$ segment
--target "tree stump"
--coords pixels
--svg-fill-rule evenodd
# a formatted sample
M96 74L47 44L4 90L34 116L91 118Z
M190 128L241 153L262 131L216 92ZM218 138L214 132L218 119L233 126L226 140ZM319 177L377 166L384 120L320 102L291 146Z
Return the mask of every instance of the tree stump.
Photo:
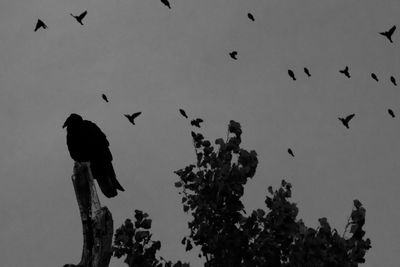
M83 249L80 263L76 265L72 264L67 264L63 267L108 267L112 254L113 221L111 212L109 211L107 207L101 207L90 169L90 163L81 163L75 162L72 180L79 208L82 223L83 233Z

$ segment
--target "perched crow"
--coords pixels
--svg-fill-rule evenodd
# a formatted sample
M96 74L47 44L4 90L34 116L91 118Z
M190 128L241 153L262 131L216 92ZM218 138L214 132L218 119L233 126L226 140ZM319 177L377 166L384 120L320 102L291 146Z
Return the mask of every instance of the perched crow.
M384 36L392 43L393 43L392 38L392 36L395 30L396 30L396 26L395 25L387 31L383 32L380 32L380 34Z
M129 121L134 125L135 125L134 119L139 116L142 112L137 112L135 113L131 114L133 115L125 114L123 115L127 118L128 118Z
M396 79L392 76L391 75L390 80L396 87L397 85Z
M288 148L287 152L293 157L294 157L294 154L291 148Z
M254 16L250 13L247 14L247 15L250 20L255 21L255 20Z
M104 94L102 94L102 99L108 103L109 102L107 96Z
M290 68L288 71L288 75L295 81L296 79L294 73Z
M78 23L81 23L79 24L83 25L82 21L85 16L87 15L87 11L84 11L84 12L79 15L80 16L76 16L72 14L69 14L76 19Z
M348 78L350 78L350 75L348 66L346 66L344 70L339 70L339 72L343 74Z
M40 28L47 29L47 26L42 20L38 19L38 20L35 27L34 32L35 32Z
M355 116L355 114L351 114L349 115L344 118L338 117L340 118L338 118L347 129L349 129L349 123L351 119Z
M179 109L180 114L187 119L188 117L186 113L183 109Z
M160 0L162 3L170 9L171 9L171 8L170 4L168 0Z
M104 195L109 198L117 196L117 190L124 191L124 189L117 180L112 163L113 158L109 148L109 143L105 135L95 123L87 120L83 120L81 116L77 114L71 114L64 123L63 128L67 127L67 146L72 159L77 162L90 162L90 166L94 179L96 179L99 186Z
M237 56L238 52L237 51L233 51L229 53L230 57L235 60L237 60Z
M393 110L389 109L388 110L389 115L393 118L395 118L395 114L394 114Z
M200 118L198 118L193 120L192 119L191 124L192 126L196 126L196 127L200 128L200 123L201 123L204 121Z
M304 67L304 71L307 76L310 77L311 77L311 75L308 69L309 68Z
M371 73L371 77L376 81L378 82L379 81L375 73Z

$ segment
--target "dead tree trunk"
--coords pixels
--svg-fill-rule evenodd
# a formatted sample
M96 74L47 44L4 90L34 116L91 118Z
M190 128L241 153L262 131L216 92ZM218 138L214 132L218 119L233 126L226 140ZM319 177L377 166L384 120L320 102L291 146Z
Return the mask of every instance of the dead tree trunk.
M83 231L83 247L81 261L78 265L68 264L64 265L64 267L108 267L112 253L113 222L111 213L107 207L101 207L93 180L93 177L90 170L90 163L78 163L76 162L74 166L74 172L72 178L74 188L80 212Z

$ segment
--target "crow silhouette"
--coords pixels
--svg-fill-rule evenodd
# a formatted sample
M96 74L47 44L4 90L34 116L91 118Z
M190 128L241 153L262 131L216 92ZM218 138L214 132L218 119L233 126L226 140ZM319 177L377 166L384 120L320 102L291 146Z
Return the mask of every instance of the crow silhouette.
M395 25L388 30L388 31L378 33L386 37L390 42L391 43L393 43L392 38L392 36L395 30L396 30L396 26Z
M347 66L346 65L345 69L341 70L338 71L343 74L348 78L350 78L349 67Z
M104 195L109 198L115 197L117 194L117 190L124 191L124 189L117 180L112 163L113 158L109 148L109 143L105 135L95 123L87 120L83 120L81 116L77 114L71 114L64 123L63 128L66 127L67 133L67 144L70 155L73 160L77 162L90 162L90 168L94 179L96 179L99 186Z
M171 9L171 8L170 4L168 0L160 0L162 3L170 9Z
M304 67L304 71L307 76L310 77L311 77L311 75L308 69L309 68Z
M137 112L135 113L131 114L133 115L125 114L124 115L133 125L135 125L134 119L139 116L142 112Z
M196 126L196 127L200 128L200 123L204 122L203 121L203 119L199 118L192 120L191 123L192 126Z
M294 154L291 148L288 148L287 152L293 157L294 157Z
M340 118L338 118L347 129L349 129L349 123L351 119L355 116L355 114L351 114L349 115L344 118L338 117Z
M35 32L40 28L47 29L47 26L42 20L38 19L38 20L35 27L34 32Z
M233 51L229 53L230 57L235 60L237 60L238 51L237 53L237 51Z
M179 109L180 114L187 119L188 117L186 113L183 109Z
M250 13L247 14L247 15L250 20L255 21L255 20L254 16Z
M109 102L107 96L104 94L102 94L102 99L106 102L108 103Z
M290 68L288 71L288 75L295 81L296 79L294 73Z
M389 109L388 110L389 115L393 118L395 118L395 114L394 114L393 110Z
M372 79L373 79L378 82L379 81L376 74L375 73L371 73L371 75Z
M82 21L85 16L87 15L87 11L84 11L84 12L79 15L80 16L76 16L72 14L69 14L76 19L78 23L81 23L79 24L83 25Z
M397 85L396 79L392 76L391 75L390 80L396 87Z

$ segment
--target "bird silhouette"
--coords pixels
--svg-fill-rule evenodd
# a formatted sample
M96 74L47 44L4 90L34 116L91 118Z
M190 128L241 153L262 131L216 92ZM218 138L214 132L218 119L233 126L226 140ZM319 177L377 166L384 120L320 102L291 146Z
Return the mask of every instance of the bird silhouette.
M309 68L304 67L304 71L307 76L310 77L311 77L311 75L308 69Z
M196 127L200 128L200 123L204 122L203 121L203 119L199 118L192 120L191 123L192 126L196 126Z
M393 110L389 109L388 110L389 115L393 118L395 118L395 114L394 114Z
M395 25L388 30L388 31L378 33L386 37L390 42L391 43L393 43L392 38L392 36L395 30L396 30L396 26Z
M294 73L290 68L288 71L288 75L295 81L296 79Z
M134 119L139 116L142 112L137 112L135 113L131 114L133 115L125 114L124 115L133 125L135 125Z
M107 96L104 94L102 94L102 99L106 102L108 103L109 102Z
M90 121L84 120L79 114L71 114L64 123L63 128L66 128L67 132L67 144L70 155L73 160L77 162L90 162L90 169L94 178L97 182L101 190L106 197L111 198L117 195L117 190L124 191L124 189L118 181L112 164L113 157L109 148L109 143L106 136L96 124Z
M235 60L237 60L238 51L237 53L237 51L233 51L229 53L230 57Z
M254 16L250 13L247 14L247 15L250 20L255 21L255 20Z
M84 11L84 12L79 15L80 16L76 16L72 14L69 14L76 19L78 23L81 23L79 24L83 25L82 21L85 16L87 15L87 11Z
M47 29L47 26L42 20L38 19L38 20L35 27L34 32L35 32L40 28Z
M373 79L378 82L379 81L375 73L371 73L371 75L372 79Z
M294 157L294 154L291 148L288 148L287 152L293 157Z
M171 8L170 4L168 0L160 0L162 3L170 9L171 9Z
M180 114L187 119L188 117L186 113L183 109L179 109Z
M355 114L351 114L349 115L344 118L338 117L340 118L338 118L347 129L349 129L349 123L351 119L355 116Z
M396 79L392 76L391 75L390 80L396 87L397 85Z
M341 70L338 71L343 74L348 78L350 78L349 67L347 66L346 65L345 69Z

